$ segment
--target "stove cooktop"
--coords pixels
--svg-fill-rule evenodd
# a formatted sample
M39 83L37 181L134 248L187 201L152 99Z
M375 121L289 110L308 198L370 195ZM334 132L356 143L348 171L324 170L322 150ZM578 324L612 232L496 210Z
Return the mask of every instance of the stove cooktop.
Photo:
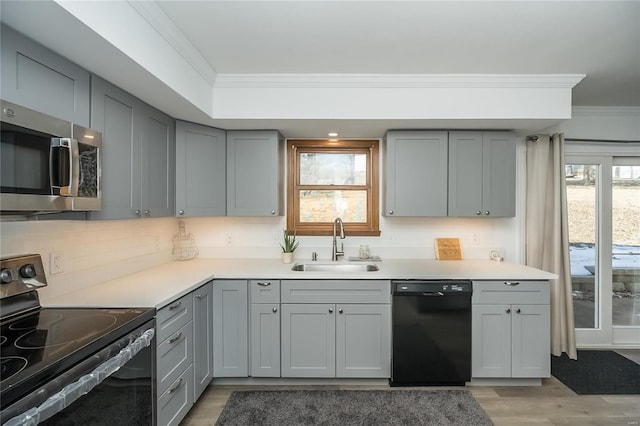
M154 309L113 309L91 308L41 308L36 311L10 319L0 325L0 401L3 409L15 401L74 365L155 317Z

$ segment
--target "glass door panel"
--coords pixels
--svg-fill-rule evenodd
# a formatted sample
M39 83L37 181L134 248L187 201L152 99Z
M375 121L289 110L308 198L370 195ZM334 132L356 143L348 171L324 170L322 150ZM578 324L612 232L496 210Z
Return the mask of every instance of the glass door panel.
M598 220L598 187L599 165L593 164L566 164L565 169L566 181L571 272L575 328L593 329L600 327L599 305L598 254L597 228Z
M635 157L617 158L613 160L612 181L612 323L614 327L640 327L640 158Z

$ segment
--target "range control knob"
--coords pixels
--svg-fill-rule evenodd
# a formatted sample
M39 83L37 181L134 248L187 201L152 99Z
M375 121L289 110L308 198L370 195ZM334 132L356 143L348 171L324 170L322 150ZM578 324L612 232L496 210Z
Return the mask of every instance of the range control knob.
M13 281L13 275L11 269L5 268L0 271L0 283L5 284L9 283Z
M20 275L24 278L32 278L36 276L36 269L34 265L32 264L26 264L20 268Z

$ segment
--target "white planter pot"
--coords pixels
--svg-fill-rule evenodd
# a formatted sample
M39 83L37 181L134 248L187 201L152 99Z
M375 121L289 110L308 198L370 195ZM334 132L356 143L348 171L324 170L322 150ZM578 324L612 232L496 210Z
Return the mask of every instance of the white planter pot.
M289 264L293 262L293 257L294 253L292 252L283 252L282 255L282 263L287 264Z

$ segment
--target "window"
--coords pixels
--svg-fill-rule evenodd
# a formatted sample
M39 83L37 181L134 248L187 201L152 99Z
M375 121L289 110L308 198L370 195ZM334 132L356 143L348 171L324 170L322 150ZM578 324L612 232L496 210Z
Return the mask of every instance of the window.
M339 141L319 140L289 140L287 146L288 157L287 214L287 229L295 230L298 235L332 235L334 218L340 217L344 221L345 232L352 236L379 236L379 206L378 199L379 140L343 140Z

